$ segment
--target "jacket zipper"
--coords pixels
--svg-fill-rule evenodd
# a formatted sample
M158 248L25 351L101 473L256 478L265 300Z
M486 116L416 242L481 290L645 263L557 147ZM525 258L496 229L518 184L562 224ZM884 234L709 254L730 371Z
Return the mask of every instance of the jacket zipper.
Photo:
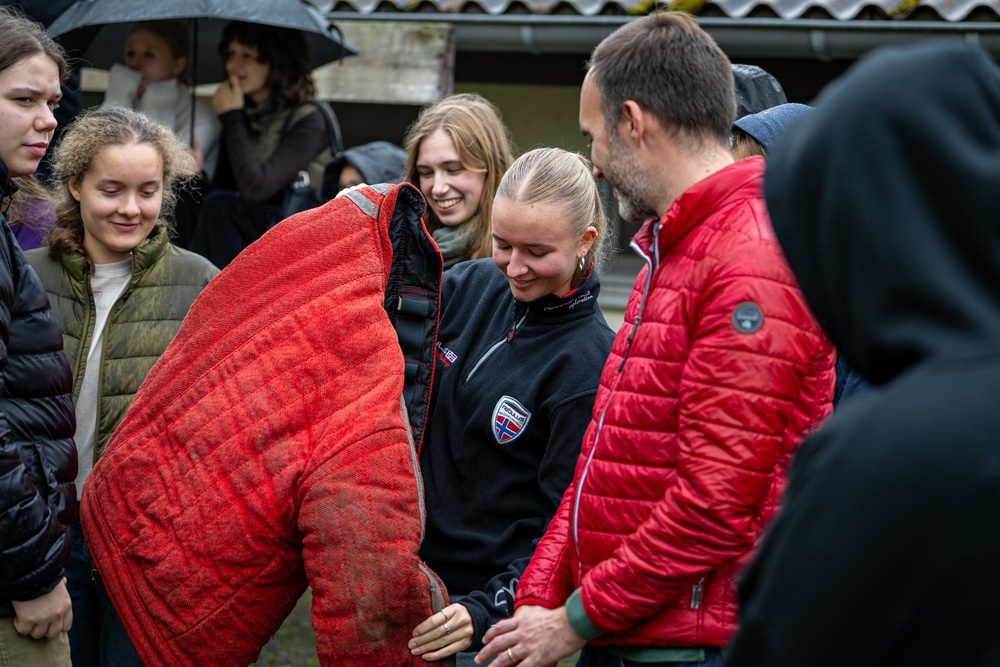
M624 365L630 351L637 330L641 323L651 283L653 272L659 265L658 235L663 225L658 221L654 228L652 241L653 253L652 257L637 245L634 239L630 242L630 246L644 259L647 265L647 274L644 285L638 313L633 324L633 328L628 337L625 350L618 368L609 396L602 409L595 435L595 440L583 468L575 489L572 516L572 532L577 564L577 578L582 582L582 564L580 553L578 534L578 522L579 504L584 484L592 461L598 447L606 412L610 404Z
M527 311L520 319L516 321L511 329L505 336L505 337L490 347L477 362L467 376L465 381L469 382L472 377L492 354L503 345L512 342L515 333L518 327L522 326L527 317Z
M116 316L123 307L122 303L131 289L129 285L112 307L105 322L104 331L102 335L101 350L99 359L96 404L96 411L93 447L93 462L95 466L99 455L99 448L102 435L101 430L102 403L104 375L104 369L108 340L107 333Z
M89 355L89 343L93 333L87 335L96 311L96 305L91 288L89 269L89 262L84 267L84 280L85 292L88 297L88 303L83 320L78 348L73 371L74 384L72 394L72 400L75 407L78 400L83 377L83 372L86 366L86 360Z
M705 579L703 576L692 588L691 603L690 605L691 609L699 609L701 605L703 596L703 590Z

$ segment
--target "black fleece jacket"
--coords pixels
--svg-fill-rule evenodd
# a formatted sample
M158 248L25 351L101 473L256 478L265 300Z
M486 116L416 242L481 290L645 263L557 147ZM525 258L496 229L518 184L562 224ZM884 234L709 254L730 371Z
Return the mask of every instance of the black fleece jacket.
M444 273L438 354L431 413L420 458L427 509L427 528L420 554L445 583L452 598L468 608L475 628L472 650L477 649L488 626L512 614L516 584L571 479L584 431L588 425L603 364L610 350L613 335L596 304L599 282L596 273L567 297L546 296L527 305L515 300L501 271L490 258L462 263Z

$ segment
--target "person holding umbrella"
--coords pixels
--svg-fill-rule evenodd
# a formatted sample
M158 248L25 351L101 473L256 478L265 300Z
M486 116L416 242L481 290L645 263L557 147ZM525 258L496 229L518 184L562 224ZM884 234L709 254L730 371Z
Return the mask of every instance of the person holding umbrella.
M315 89L311 76L306 41L300 31L243 22L231 22L223 30L219 51L224 60L228 79L220 85L212 101L223 127L219 166L213 184L217 190L210 193L202 204L189 248L223 268L241 251L281 219L280 211L284 189L302 171L307 171L312 183L321 184L325 165L331 159L329 121L333 120L332 111L315 103L303 104L314 99Z
M191 41L188 26L179 20L139 21L131 26L125 45L124 64L117 63L111 67L108 87L103 106L117 104L138 110L171 129L180 140L191 147L199 169L210 179L215 171L221 127L214 111L193 98L186 73L191 52ZM194 113L194 141L192 141L192 109Z

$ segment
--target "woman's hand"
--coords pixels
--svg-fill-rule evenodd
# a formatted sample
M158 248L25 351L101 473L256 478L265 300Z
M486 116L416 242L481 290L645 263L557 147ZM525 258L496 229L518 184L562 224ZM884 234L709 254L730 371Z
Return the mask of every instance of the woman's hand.
M407 645L413 656L422 656L424 660L431 661L441 660L466 649L472 644L473 634L473 626L470 614L464 606L455 603L432 615L413 630L413 637Z
M212 100L213 107L216 113L220 115L228 111L240 109L244 108L244 96L236 76L231 76L228 80L221 83L214 94Z
M72 624L72 610L71 599L67 590L65 576L50 592L32 600L11 602L15 613L13 624L18 633L37 639L45 637L52 639L64 632L68 632Z

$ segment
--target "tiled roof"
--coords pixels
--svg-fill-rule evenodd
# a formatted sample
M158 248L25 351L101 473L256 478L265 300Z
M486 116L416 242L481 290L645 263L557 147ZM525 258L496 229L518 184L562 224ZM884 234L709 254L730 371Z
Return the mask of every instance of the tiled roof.
M457 14L466 13L496 15L503 14L574 14L584 16L642 14L660 6L689 11L695 15L739 19L748 17L794 19L875 20L897 19L906 21L991 22L1000 21L1000 0L671 0L667 3L657 3L651 0L324 0L314 0L315 4L335 12L379 13L386 12Z

